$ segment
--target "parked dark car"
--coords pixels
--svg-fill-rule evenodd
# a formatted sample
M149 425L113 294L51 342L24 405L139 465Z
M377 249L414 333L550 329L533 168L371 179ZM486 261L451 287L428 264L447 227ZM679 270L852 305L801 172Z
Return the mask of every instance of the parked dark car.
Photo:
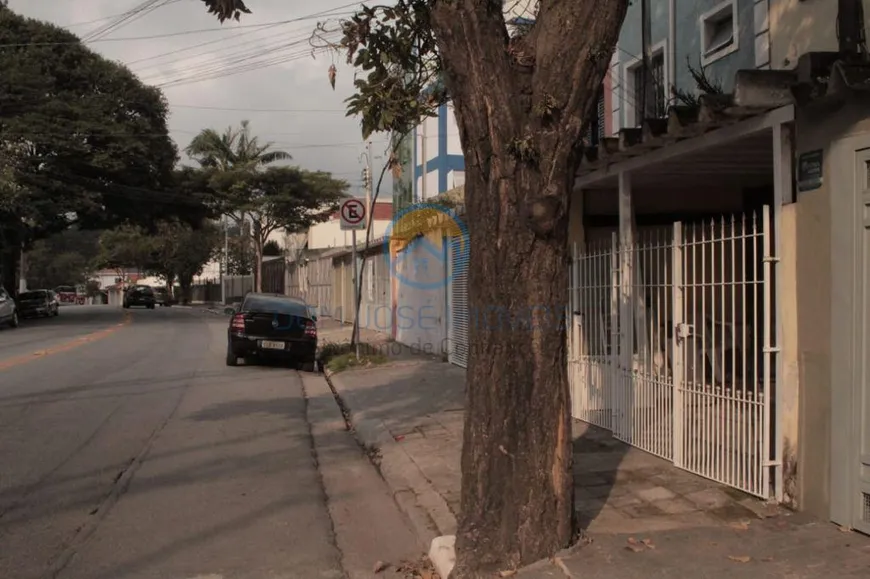
M123 307L126 308L137 306L145 307L149 309L154 309L156 304L156 300L154 292L150 286L142 285L137 285L129 288L125 294L123 300Z
M158 305L162 307L170 307L174 302L172 297L169 291L165 288L154 288L155 302Z
M17 328L19 325L19 316L18 307L15 301L6 291L1 285L0 288L0 325L7 325L13 328Z
M41 289L39 290L31 290L20 293L17 299L18 313L21 318L50 317L59 315L59 299L56 293L51 290Z
M248 293L231 317L228 332L226 362L227 366L236 366L240 357L247 361L271 359L294 363L301 366L303 370L310 372L316 370L317 332L316 324L306 303L298 299L276 294Z

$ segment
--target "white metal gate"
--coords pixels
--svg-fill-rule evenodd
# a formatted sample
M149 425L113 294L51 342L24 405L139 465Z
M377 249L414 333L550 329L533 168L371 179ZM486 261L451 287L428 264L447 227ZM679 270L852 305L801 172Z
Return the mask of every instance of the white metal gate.
M674 462L676 466L758 496L771 497L773 432L774 346L772 332L772 268L770 213L766 206L759 215L722 218L707 222L639 232L638 240L626 248L618 244L615 233L610 242L575 251L572 274L572 306L575 322L571 335L570 378L575 417L613 431L614 436L632 445Z
M450 257L448 265L448 277L450 281L448 304L450 323L448 329L448 359L450 363L466 368L468 359L469 323L469 317L467 291L468 269L468 248L467 241L462 235L451 238L450 246Z

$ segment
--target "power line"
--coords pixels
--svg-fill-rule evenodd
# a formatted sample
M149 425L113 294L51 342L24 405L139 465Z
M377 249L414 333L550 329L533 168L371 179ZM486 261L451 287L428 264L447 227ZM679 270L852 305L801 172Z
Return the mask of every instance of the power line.
M310 45L310 32L306 31L292 35L286 32L280 32L264 38L256 38L228 46L223 44L219 52L208 50L170 61L149 65L144 68L135 71L137 75L142 76L159 72L169 67L182 68L185 63L189 63L188 70L178 70L177 73L190 72L194 70L201 70L212 65L226 66L229 62L235 62L246 57L253 57L293 46ZM203 55L209 57L202 60Z
M250 57L243 59L233 68L227 69L220 65L214 66L210 69L196 73L186 78L176 79L155 85L161 89L174 88L206 81L224 78L298 60L324 52L329 49L320 49L310 50L307 49L286 55L274 57L263 61L244 64L245 61L256 57Z
M287 24L312 20L324 16L336 16L340 14L329 14L324 12L295 18L259 24L245 25L240 25L222 28L209 28L154 35L132 37L112 38L101 38L87 43L89 44L99 42L125 42L162 39L183 36L247 29L261 29L279 24ZM81 44L82 40L63 42L44 42L0 44L0 48L70 45ZM355 3L347 6L358 5Z
M124 14L112 22L93 31L85 35L81 40L83 43L92 42L104 37L108 34L117 30L130 23L135 21L159 7L163 4L165 5L166 0L146 0Z
M226 38L221 38L199 43L195 45L142 58L132 61L125 62L129 66L158 59L168 56L175 56L179 53L188 51L218 43L222 43L221 49L223 53L227 51ZM310 17L327 16L342 16L354 13L352 12L335 12L353 5L347 5L311 14ZM229 39L234 39L277 27L285 26L287 22L279 22L266 25L263 29L255 30L248 30L232 36ZM234 45L235 48L255 42L257 42L257 38L248 41ZM292 32L302 32L304 28L297 28ZM191 56L198 56L203 54L207 54L212 51L207 51L204 53L199 53ZM311 33L310 29L304 29L309 37Z
M124 12L87 21L76 22L60 26L64 28L71 28L93 24L99 23L117 18L127 13L128 12ZM168 0L167 5L176 3L182 0Z
M154 84L160 81L158 86L162 87L177 83L186 82L199 78L207 79L216 74L219 76L228 75L232 72L241 71L250 66L257 64L256 59L272 55L280 57L280 53L288 49L308 44L310 35L306 34L299 38L288 39L284 38L276 42L239 51L228 59L222 55L205 61L194 64L186 69L173 72L174 76L167 78L165 74L153 73L150 77L140 72L136 73L146 77L142 80L147 84ZM303 55L323 51L317 49L313 50L307 46L302 51ZM173 63L167 63L157 68L169 67ZM298 50L293 54L284 56L295 56L300 54ZM227 51L233 53L232 47Z
M329 148L356 147L362 147L366 144L359 141L329 143L295 144L287 142L274 141L270 144L286 149L296 149L294 150ZM125 133L121 132L117 133L89 133L81 132L80 134L83 138L87 137L106 138L104 137L139 139L144 138L170 138L170 134L156 133ZM50 131L7 132L3 131L2 136L5 138L15 138L26 139L39 136L44 137L62 136L67 137L72 137L70 133ZM193 131L173 131L176 132L182 132L193 133Z
M347 109L268 109L246 108L235 108L211 106L192 105L180 104L170 104L170 107L177 108L223 111L255 113L324 113L328 112L345 113Z

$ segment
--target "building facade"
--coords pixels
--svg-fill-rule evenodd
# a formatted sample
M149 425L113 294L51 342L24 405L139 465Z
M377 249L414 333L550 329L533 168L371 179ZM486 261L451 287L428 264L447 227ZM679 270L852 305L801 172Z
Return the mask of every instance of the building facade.
M775 0L696 1L642 0L631 4L611 64L610 134L586 152L575 183L570 230L574 249L569 360L574 416L611 431L615 437L693 472L761 498L780 501L848 528L870 533L870 313L867 297L870 284L870 60L865 42L870 2Z

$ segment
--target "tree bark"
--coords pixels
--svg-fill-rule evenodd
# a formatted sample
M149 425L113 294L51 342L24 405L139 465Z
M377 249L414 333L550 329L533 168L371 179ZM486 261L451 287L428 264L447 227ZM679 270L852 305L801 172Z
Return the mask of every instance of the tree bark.
M494 572L512 570L554 554L574 539L571 416L567 373L565 316L568 294L568 218L571 192L582 152L582 139L624 18L627 0L550 0L542 4L535 25L527 37L511 41L506 35L501 6L476 0L434 3L432 18L448 92L452 97L466 164L465 203L470 252L468 297L470 320L461 499L456 545L457 559L451 579L491 577Z

